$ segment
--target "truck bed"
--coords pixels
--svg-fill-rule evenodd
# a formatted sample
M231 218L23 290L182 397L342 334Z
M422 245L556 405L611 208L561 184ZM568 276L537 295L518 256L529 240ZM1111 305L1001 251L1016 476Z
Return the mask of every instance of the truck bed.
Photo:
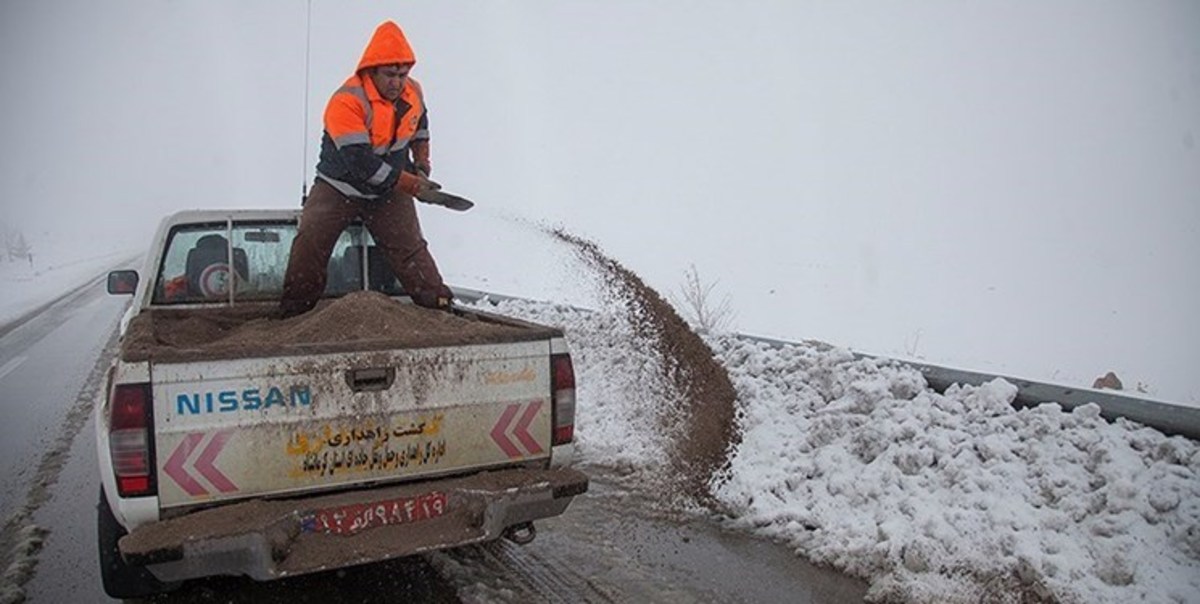
M355 351L419 348L526 341L561 336L562 331L491 314L457 309L452 313L399 302L377 292L361 291L323 302L311 312L286 319L273 318L279 307L274 303L241 303L230 307L178 309L159 308L144 310L131 321L121 345L121 356L124 361L182 362L239 358L254 358Z

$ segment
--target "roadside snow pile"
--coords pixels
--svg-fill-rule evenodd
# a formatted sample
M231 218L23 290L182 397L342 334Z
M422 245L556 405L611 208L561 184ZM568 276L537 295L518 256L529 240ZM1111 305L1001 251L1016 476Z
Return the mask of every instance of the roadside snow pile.
M872 601L935 602L1200 602L1200 446L1129 422L1107 423L1093 404L1066 413L1055 403L1019 411L1010 407L1017 388L1000 379L979 387L954 388L943 395L930 391L918 371L897 363L855 359L849 351L814 344L776 347L731 336L708 339L737 387L742 439L727 470L716 483L716 495L735 525L786 542L805 557L868 579ZM576 441L583 462L653 475L665 465L661 432L656 429L662 385L648 346L636 340L620 316L524 301L502 302L498 311L565 329L578 375Z
M739 389L744 438L717 493L740 524L790 543L804 556L870 579L872 600L923 602L1036 601L1087 602L1200 602L1200 451L1195 443L1128 422L1107 423L1093 404L1066 413L1055 403L1019 411L1011 407L1017 388L1000 379L979 387L954 387L943 396L927 389L918 371L898 364L856 359L847 351L804 346L774 347L727 336L713 343Z

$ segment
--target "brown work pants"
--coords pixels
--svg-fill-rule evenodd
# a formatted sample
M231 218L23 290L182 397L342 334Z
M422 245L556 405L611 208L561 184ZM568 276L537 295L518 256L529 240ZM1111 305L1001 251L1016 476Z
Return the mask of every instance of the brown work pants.
M447 305L452 294L445 285L421 232L413 198L400 192L394 192L390 198L364 200L347 197L318 178L304 204L297 235L292 245L283 288L281 311L285 317L306 312L314 307L324 291L327 279L327 266L333 247L339 236L352 220L360 217L385 256L392 270L415 303L429 308Z

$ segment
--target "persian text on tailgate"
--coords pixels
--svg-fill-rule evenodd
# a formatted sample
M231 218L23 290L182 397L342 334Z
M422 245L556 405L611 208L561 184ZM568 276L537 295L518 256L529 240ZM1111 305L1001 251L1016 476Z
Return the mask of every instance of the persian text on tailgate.
M367 472L388 471L404 468L437 464L446 454L447 446L445 438L434 441L404 445L390 445L370 450L326 450L320 453L305 453L299 467L291 471L292 477L311 476L328 476L348 472Z

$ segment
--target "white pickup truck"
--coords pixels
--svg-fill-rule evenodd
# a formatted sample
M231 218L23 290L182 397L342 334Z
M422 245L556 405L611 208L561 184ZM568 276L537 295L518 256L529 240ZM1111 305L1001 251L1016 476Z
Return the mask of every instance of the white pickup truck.
M534 538L533 520L560 515L588 486L587 476L562 464L574 434L574 373L565 341L560 330L474 310L434 311L410 304L362 225L350 224L334 247L325 298L311 313L282 320L274 314L300 211L188 211L169 216L160 227L141 272L115 271L109 275L108 292L135 296L121 326L121 346L94 410L102 491L98 506L99 555L105 592L114 597L139 597L172 589L184 580L211 575L244 575L263 581L506 537L524 543Z

